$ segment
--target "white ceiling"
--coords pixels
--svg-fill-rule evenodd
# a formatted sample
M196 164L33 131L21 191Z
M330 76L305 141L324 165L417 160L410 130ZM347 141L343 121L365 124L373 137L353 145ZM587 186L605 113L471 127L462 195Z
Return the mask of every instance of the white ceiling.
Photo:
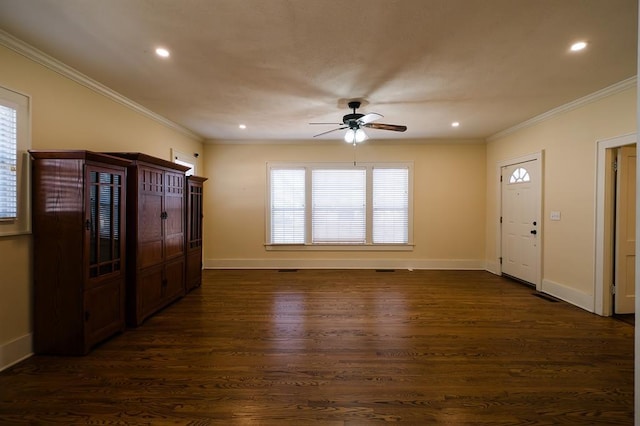
M0 0L0 28L152 111L210 140L307 140L332 126L310 126L309 122L341 122L348 99L359 98L367 102L360 112L376 112L385 116L378 122L408 125L407 133L368 129L371 138L485 138L559 106L636 75L638 3L634 0ZM588 40L588 50L570 54L569 45L576 40ZM170 59L160 59L153 52L160 44L171 50ZM315 139L340 139L342 131ZM460 121L460 128L451 128L452 121ZM246 131L238 128L240 122L247 125Z

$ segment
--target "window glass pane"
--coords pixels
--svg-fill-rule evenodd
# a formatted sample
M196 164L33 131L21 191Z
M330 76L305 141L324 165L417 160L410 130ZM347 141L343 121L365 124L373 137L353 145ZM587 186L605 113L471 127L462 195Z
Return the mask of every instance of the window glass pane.
M276 244L301 244L305 242L305 169L272 169L270 179L271 189L271 243Z
M112 220L111 202L112 198L112 188L107 185L101 185L99 191L99 216L98 220L99 232L99 246L100 262L111 261L113 257L112 248L112 242L111 238L113 221ZM111 176L109 175L101 173L101 177ZM100 182L104 182L102 178Z
M97 200L97 185L93 184L97 181L97 172L92 171L90 174L90 180L92 183L90 187L89 200L89 208L90 222L89 226L90 230L90 249L89 262L91 266L97 263L97 240L96 231L97 211L98 207Z
M120 237L119 233L120 229L120 203L121 193L120 180L121 180L119 175L113 175L113 185L114 183L113 192L113 204L112 215L113 219L112 228L114 242L113 247L114 253L113 258L118 260L121 256L120 249Z
M530 182L530 176L528 172L525 168L517 168L511 175L509 180L509 184L520 183Z
M312 172L312 198L313 202L312 215L312 243L364 243L366 238L366 169L350 169L346 170L332 169L323 170L315 168Z
M396 169L374 168L373 173L373 243L408 243L408 180L409 176L407 168Z
M0 105L0 219L13 219L17 217L17 110L8 106Z

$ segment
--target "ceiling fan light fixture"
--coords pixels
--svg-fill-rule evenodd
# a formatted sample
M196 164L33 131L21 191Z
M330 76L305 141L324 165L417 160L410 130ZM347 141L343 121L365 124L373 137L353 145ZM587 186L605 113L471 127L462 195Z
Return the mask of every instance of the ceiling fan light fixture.
M353 128L352 130L351 128L347 130L344 136L344 138L345 142L350 143L354 143L355 137L356 137L356 133Z
M358 143L364 142L367 138L367 136L363 129L359 128L355 131L355 142Z
M356 129L350 128L345 132L344 138L345 142L352 144L365 142L364 141L368 138L366 134L363 129L359 128Z

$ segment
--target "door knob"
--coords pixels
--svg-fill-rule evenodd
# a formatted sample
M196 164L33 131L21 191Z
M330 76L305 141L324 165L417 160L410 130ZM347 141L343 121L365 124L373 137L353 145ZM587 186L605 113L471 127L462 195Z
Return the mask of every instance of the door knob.
M530 233L534 235L538 234L537 233L537 230L531 230Z

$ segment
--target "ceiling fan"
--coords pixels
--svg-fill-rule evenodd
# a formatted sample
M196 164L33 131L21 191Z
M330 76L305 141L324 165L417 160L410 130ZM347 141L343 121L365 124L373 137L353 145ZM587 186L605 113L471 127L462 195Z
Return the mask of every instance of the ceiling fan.
M367 139L367 135L362 128L368 128L403 132L407 130L407 126L400 125L377 123L373 122L383 117L381 114L375 113L362 114L355 111L361 106L361 101L351 101L347 104L354 112L344 115L342 123L308 123L312 125L339 125L340 127L333 129L314 135L315 138L339 130L348 129L344 136L345 142L354 144L360 143Z

